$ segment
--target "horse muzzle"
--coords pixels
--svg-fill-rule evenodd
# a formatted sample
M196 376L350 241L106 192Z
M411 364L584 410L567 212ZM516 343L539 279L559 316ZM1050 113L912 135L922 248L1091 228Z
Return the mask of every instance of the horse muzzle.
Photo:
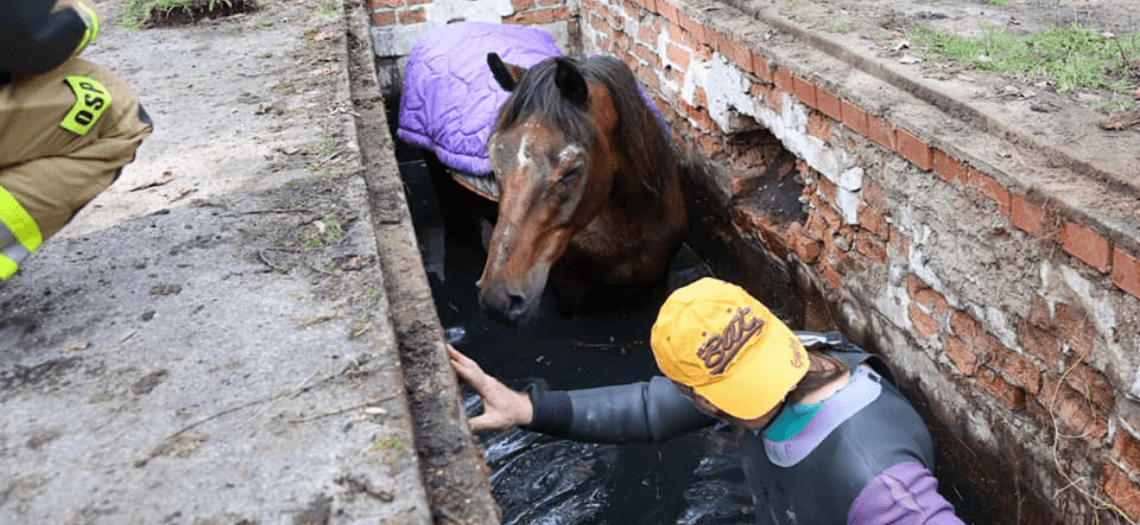
M480 307L489 316L498 321L506 324L515 325L533 313L540 301L546 282L546 274L544 271L538 283L532 283L528 286L519 287L506 282L489 279L485 277L476 282Z

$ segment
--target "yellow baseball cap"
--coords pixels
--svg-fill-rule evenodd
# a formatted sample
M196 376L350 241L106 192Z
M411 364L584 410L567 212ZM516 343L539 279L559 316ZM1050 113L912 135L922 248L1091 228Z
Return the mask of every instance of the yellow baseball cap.
M724 412L741 419L756 419L774 408L809 370L806 351L795 334L763 305L739 286L713 278L706 277L673 292L664 303L652 328L650 343L659 369L672 380L690 387Z

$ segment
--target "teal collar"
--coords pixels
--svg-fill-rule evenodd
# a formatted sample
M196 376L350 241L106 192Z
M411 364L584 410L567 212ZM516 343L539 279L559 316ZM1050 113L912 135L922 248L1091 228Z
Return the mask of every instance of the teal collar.
M781 411L768 427L763 432L765 438L774 442L784 441L794 436L804 428L819 411L823 407L824 401L810 404L796 404L787 409Z

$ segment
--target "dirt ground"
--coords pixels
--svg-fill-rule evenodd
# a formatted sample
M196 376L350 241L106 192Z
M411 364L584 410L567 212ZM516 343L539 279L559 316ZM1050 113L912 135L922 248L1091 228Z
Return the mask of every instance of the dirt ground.
M1130 95L1081 88L1062 94L1040 78L1018 78L966 69L950 63L928 61L906 38L908 31L918 25L963 36L977 36L986 24L1021 34L1072 23L1095 26L1103 35L1140 32L1140 5L1106 0L1013 0L1004 5L992 5L976 0L933 1L845 0L751 2L728 0L730 4L776 26L756 38L797 55L797 47L823 50L854 68L883 80L971 127L962 131L959 123L930 121L935 112L906 109L902 101L863 90L860 102L873 114L910 122L917 129L939 129L939 136L929 138L937 146L949 152L968 147L986 163L1007 165L1014 147L1030 157L1045 158L1053 166L1064 166L1072 173L1103 184L1107 192L1067 197L1076 208L1109 210L1101 220L1130 231L1137 207L1097 196L1140 191L1140 155L1133 145L1140 136L1140 108L1112 114L1097 108L1100 102ZM1053 179L1019 181L1027 187L1066 186L1070 181ZM1003 147L978 135L978 129L1006 140ZM819 74L833 78L850 77L848 71L825 70ZM1132 57L1134 80L1140 80L1140 55Z

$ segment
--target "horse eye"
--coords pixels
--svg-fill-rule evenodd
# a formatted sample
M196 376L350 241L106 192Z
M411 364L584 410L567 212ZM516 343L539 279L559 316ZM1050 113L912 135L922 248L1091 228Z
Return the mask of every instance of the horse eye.
M580 177L584 170L581 166L577 166L566 171L559 182L570 182Z

